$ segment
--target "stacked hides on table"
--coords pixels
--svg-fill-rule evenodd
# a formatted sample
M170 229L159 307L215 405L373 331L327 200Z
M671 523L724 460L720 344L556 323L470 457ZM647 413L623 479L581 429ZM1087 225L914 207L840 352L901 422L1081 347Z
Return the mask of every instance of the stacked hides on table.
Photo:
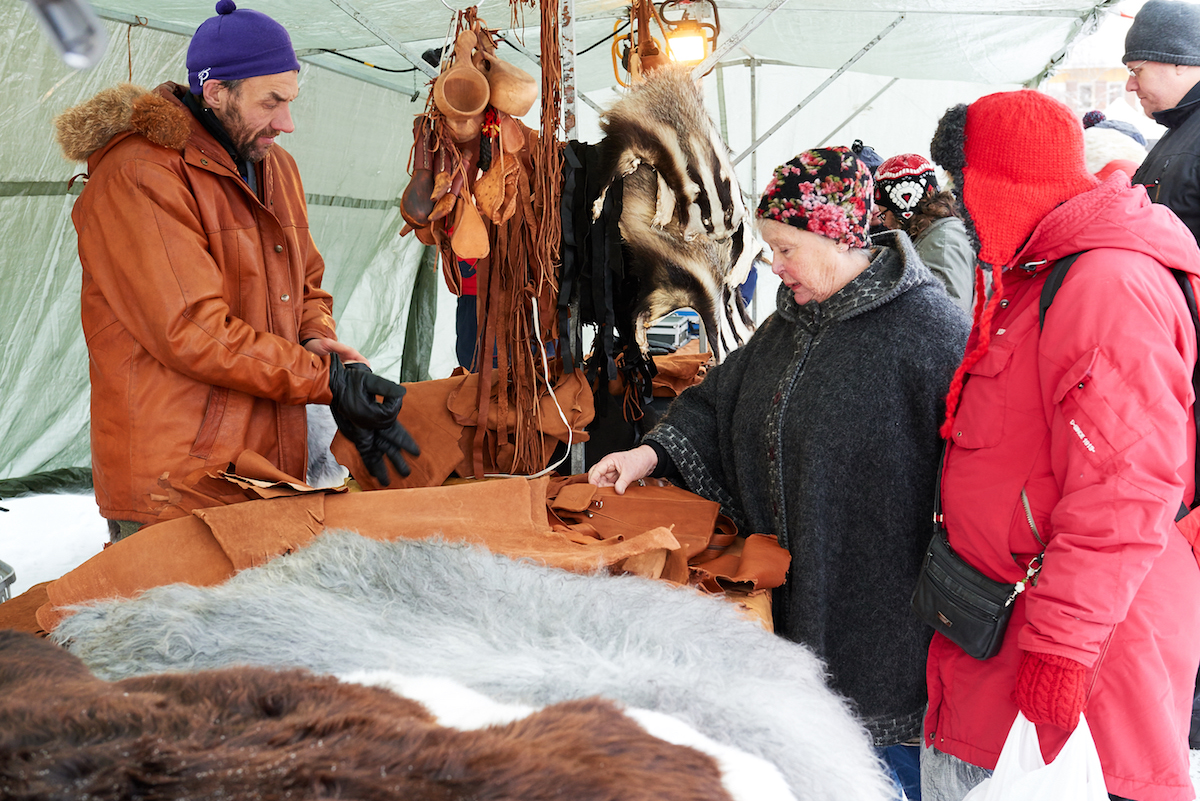
M764 759L777 767L795 799L885 799L895 793L846 702L827 689L821 663L804 647L773 636L723 600L692 589L630 575L577 574L492 554L477 546L429 539L383 542L344 532L326 532L305 548L210 587L179 585L154 588L131 600L109 601L73 610L51 634L102 679L115 681L164 672L197 672L236 666L300 668L334 676L377 670L452 680L498 701L540 707L596 697L619 704L672 715L714 741ZM654 789L659 797L691 797L683 789L659 784ZM612 798L638 796L617 791Z

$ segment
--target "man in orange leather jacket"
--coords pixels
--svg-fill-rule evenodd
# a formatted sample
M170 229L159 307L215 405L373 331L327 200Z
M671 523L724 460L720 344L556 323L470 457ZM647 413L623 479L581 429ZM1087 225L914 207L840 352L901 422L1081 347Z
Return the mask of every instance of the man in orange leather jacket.
M82 320L90 358L93 479L97 502L115 541L144 525L190 512L172 484L187 484L208 470L223 469L246 449L259 453L287 475L304 479L307 461L306 404L331 404L342 428L390 429L389 457L404 462L396 447L415 452L416 447L394 420L404 389L364 370L342 367L366 361L355 349L337 341L330 295L321 288L324 265L310 234L304 192L295 161L273 139L294 129L289 108L297 93L298 63L286 30L268 16L220 0L216 15L201 25L188 48L189 88L166 82L151 94L125 84L59 116L59 140L69 158L88 161L88 182L73 211L83 275Z

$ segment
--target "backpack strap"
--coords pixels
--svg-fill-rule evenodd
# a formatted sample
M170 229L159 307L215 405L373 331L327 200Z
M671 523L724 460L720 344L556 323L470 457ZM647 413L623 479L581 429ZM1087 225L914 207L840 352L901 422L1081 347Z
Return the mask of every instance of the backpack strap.
M1195 509L1200 503L1200 361L1193 368L1192 381L1195 399L1193 409L1193 413L1198 439L1196 453L1194 458L1196 471L1194 489L1194 497L1189 509ZM1171 269L1182 290L1192 319L1196 329L1198 354L1200 354L1200 310L1198 310L1196 295L1189 275L1179 270ZM1183 506L1176 518L1177 521L1188 514L1189 508Z
M1045 314L1062 284L1068 270L1082 252L1064 257L1056 261L1042 289L1039 301L1039 332L1044 326ZM1181 503L1181 507L1176 516L1177 522L1187 515L1190 510L1200 505L1200 363L1193 366L1192 381L1195 399L1193 406L1193 414L1198 440L1194 460L1195 466L1194 497L1190 506ZM1171 270L1182 290L1197 336L1197 353L1200 354L1200 314L1194 289L1187 273L1172 268Z
M1078 252L1057 260L1051 269L1041 293L1039 303L1039 332L1044 326L1045 314L1062 284L1067 272L1082 253Z

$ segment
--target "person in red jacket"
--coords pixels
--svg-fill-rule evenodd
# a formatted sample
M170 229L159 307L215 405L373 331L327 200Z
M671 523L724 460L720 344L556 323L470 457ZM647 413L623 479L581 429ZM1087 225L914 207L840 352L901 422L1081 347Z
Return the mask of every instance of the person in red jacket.
M1081 124L1066 106L1034 90L993 94L949 110L940 122L930 150L960 188L968 221L981 243L979 260L993 267L994 292L978 313L965 356L948 393L942 492L945 525L951 547L977 570L998 581L1017 582L1044 547L1043 565L1036 584L1018 597L998 656L977 661L939 633L931 640L927 668L929 705L924 725L922 780L925 801L960 798L992 770L1018 710L1037 725L1043 756L1052 759L1086 712L1111 796L1142 801L1187 801L1195 796L1189 776L1187 737L1193 682L1200 659L1200 567L1174 519L1183 501L1192 502L1194 487L1193 368L1196 362L1196 334L1181 288L1168 268L1200 275L1200 248L1179 218L1117 172L1102 183L1086 169ZM1054 261L1082 252L1071 268L1039 328L1039 296Z

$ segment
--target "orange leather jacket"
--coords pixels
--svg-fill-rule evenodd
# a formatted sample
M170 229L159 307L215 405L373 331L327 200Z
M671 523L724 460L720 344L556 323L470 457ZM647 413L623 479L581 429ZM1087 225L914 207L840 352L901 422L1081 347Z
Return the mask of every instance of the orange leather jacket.
M103 517L151 523L186 513L171 502L170 485L199 470L223 468L245 449L257 451L289 475L304 477L307 461L306 403L329 403L329 361L298 344L309 337L335 337L330 295L320 288L325 265L310 236L304 192L294 159L276 144L258 167L264 202L260 202L237 173L232 159L178 99L187 89L168 82L151 93L124 84L70 111L76 123L68 132L59 121L59 139L69 157L87 157L89 179L72 213L83 271L82 322L90 357L92 458L95 495Z

